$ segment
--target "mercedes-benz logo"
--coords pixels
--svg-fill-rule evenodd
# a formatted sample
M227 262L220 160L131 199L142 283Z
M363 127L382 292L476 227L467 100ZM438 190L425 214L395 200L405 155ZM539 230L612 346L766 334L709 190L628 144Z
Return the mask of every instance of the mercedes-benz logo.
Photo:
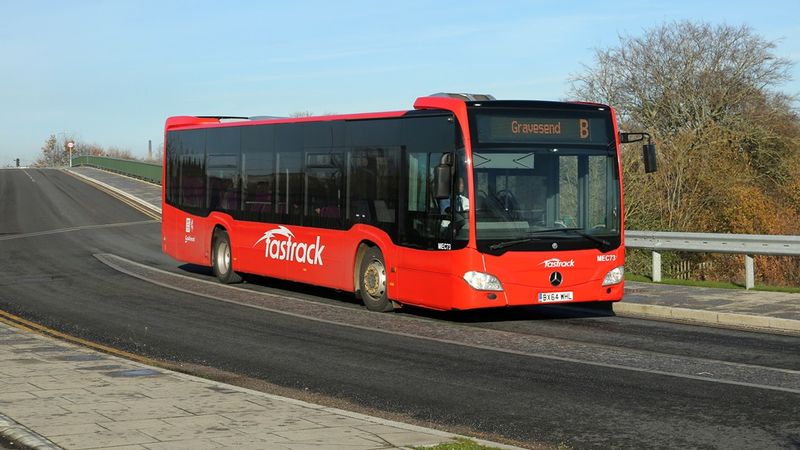
M549 278L550 283L554 286L558 286L562 283L563 279L562 274L559 272L552 272Z

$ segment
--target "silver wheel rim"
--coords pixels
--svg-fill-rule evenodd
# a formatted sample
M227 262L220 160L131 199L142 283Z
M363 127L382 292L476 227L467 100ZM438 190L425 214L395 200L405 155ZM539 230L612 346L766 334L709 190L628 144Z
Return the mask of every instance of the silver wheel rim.
M365 269L363 276L363 285L366 292L370 297L377 299L381 298L384 294L386 289L386 274L384 266L380 260L372 260Z
M227 242L220 242L217 247L217 255L216 259L219 272L222 274L228 273L230 266L231 255L230 254L230 248Z

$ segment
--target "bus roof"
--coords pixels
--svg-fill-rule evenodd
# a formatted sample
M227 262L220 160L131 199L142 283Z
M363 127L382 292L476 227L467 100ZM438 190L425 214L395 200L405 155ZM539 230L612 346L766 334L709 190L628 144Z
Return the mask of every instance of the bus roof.
M461 120L465 120L467 108L479 107L551 109L566 109L580 111L604 109L609 109L608 105L586 102L571 102L516 100L496 100L493 96L486 94L437 93L427 96L417 98L411 110L332 115L295 117L259 116L246 117L238 116L204 115L194 116L173 116L168 118L165 125L167 131L176 129L212 127L237 126L343 120L358 120L399 117L418 111L429 110L447 111L455 113Z

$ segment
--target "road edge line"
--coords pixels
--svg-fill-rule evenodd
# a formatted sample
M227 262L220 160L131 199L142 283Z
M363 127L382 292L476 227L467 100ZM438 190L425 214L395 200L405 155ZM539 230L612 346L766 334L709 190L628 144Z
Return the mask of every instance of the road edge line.
M79 337L64 333L37 323L28 320L0 309L0 323L41 336L90 349L90 350L150 366L161 367L163 364L156 360L102 344L90 341Z

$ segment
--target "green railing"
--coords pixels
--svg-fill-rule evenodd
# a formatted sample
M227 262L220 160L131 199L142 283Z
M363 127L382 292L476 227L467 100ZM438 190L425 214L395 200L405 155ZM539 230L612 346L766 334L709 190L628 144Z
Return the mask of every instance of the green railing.
M148 163L137 161L94 156L79 156L72 159L72 166L88 166L110 171L158 184L161 184L162 172L162 166L159 164Z

